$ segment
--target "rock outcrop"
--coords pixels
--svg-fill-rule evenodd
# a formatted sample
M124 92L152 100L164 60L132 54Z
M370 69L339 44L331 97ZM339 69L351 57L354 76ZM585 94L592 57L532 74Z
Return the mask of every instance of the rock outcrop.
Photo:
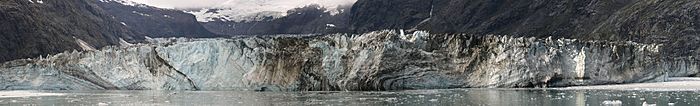
M566 86L650 82L664 81L667 77L680 76L694 76L698 74L697 59L692 57L682 58L668 58L659 52L660 45L628 42L581 41L572 39L542 39L491 35L481 36L454 34L430 34L419 31L412 34L405 34L401 31L378 31L357 35L338 34L322 35L298 35L245 37L225 39L165 39L149 40L152 44L141 44L125 47L109 47L98 51L80 52L68 52L42 58L11 61L0 65L0 89L59 89L82 90L111 89L206 90L314 91L329 90L394 90L417 89L459 88L559 87Z

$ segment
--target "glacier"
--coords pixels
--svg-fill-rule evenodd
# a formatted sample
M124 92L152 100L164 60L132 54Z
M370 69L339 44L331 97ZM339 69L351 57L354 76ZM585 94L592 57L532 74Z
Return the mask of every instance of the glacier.
M367 91L424 89L553 87L653 82L662 82L671 77L698 76L699 69L696 57L666 57L658 50L664 45L628 42L584 41L569 39L514 37L500 35L432 34L422 31L406 34L402 31L385 30L359 34L291 35L235 37L229 38L202 38L198 39L178 38L163 38L149 39L147 44L134 44L118 47L106 47L100 50L63 52L59 54L31 59L21 59L0 64L0 89L5 90L244 90L267 91Z

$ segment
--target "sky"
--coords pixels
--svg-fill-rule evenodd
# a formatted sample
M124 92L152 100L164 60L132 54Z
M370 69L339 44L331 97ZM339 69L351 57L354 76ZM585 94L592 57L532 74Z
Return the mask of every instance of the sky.
M334 6L354 3L357 0L129 0L136 2L162 8L196 8L219 7L230 7L245 6L249 6L252 4L256 4L260 6L283 7L297 7L304 6L310 4L319 4L323 6Z

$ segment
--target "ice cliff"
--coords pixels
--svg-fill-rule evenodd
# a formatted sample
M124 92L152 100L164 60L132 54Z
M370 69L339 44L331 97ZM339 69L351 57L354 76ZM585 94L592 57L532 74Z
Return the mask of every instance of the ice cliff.
M193 39L175 38L150 40L150 44L139 44L123 47L108 47L97 51L77 52L68 52L32 59L24 59L7 62L0 65L0 89L83 90L117 89L124 90L152 89L157 90L251 90L294 91L343 90L395 90L418 89L459 88L558 87L567 86L651 82L665 81L667 77L682 76L694 76L698 74L697 58L691 57L665 57L658 51L662 45L627 42L584 41L570 39L534 38L522 38L494 35L480 36L456 34L430 34L419 31L409 35L394 31L376 31L357 35L348 34L265 36L207 39Z

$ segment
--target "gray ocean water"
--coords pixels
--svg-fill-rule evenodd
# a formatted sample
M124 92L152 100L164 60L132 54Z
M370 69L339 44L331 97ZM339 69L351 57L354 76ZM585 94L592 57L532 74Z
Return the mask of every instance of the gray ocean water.
M661 91L639 90L568 90L546 89L451 89L447 90L420 90L398 91L366 92L345 92L341 91L335 92L264 92L242 91L0 91L0 105L180 105L189 106L212 105L253 105L257 106L264 105L382 105L432 105L443 106L447 105L470 106L552 106L637 106L650 105L665 106L669 105L678 106L697 106L700 102L700 91Z

